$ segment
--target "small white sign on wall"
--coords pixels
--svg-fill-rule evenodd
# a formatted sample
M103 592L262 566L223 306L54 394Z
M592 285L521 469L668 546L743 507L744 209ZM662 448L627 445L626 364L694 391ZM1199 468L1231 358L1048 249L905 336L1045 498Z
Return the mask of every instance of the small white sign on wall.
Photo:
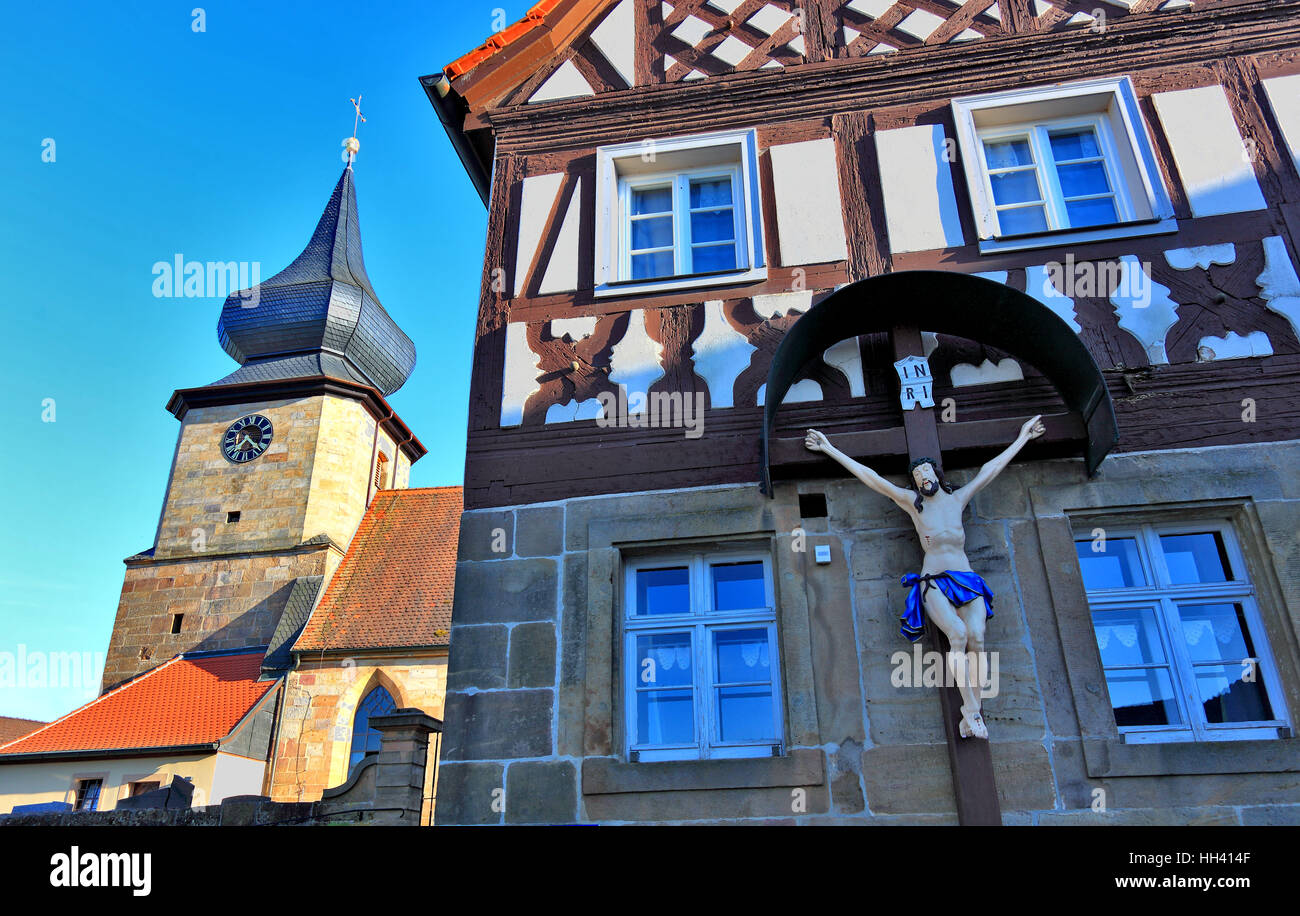
M900 380L900 404L905 411L916 407L929 408L934 407L932 392L932 377L927 359L921 356L909 356L893 363Z

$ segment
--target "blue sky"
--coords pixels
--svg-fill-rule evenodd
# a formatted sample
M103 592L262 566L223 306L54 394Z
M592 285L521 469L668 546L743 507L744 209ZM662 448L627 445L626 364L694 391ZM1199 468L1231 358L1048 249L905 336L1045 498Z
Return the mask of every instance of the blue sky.
M0 224L4 282L0 359L4 388L0 419L7 434L0 460L0 715L53 719L94 695L86 688L4 686L18 653L102 653L107 646L124 573L122 558L151 546L179 424L164 408L173 389L208 384L236 368L216 339L219 298L154 298L152 265L173 259L259 261L264 279L287 265L306 243L341 171L341 142L353 129L351 98L363 93L356 180L367 271L384 306L416 343L419 362L409 382L389 400L430 451L413 470L412 486L456 484L462 481L469 375L486 214L417 80L480 43L492 31L496 9L515 22L531 3L385 0L374 5L334 1L206 3L203 33L192 30L194 4L57 2L9 5L0 39L0 61L6 89L0 128L7 170ZM54 422L43 422L44 402L54 400ZM54 162L42 160L52 138Z

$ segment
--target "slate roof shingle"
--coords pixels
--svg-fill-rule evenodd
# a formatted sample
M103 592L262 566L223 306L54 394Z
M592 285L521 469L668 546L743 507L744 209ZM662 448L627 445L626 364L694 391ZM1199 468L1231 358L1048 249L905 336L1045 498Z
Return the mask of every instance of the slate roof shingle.
M367 384L387 396L402 386L415 366L416 356L414 344L380 304L365 270L352 166L346 166L306 248L290 265L252 289L236 291L226 298L218 324L219 342L242 367L214 385L319 375Z

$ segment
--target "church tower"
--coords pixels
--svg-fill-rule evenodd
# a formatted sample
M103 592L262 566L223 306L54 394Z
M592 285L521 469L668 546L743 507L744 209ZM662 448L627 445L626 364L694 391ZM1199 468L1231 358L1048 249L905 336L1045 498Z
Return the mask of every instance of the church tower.
M232 294L225 302L218 325L218 340L241 367L213 384L175 391L166 408L182 423L154 546L126 560L127 570L101 686L105 690L184 651L261 646L285 649L304 622L322 585L332 575L376 490L407 487L411 465L427 451L385 400L406 381L415 364L415 346L382 307L367 275L363 261L352 164L346 166L305 250L286 268L258 286Z

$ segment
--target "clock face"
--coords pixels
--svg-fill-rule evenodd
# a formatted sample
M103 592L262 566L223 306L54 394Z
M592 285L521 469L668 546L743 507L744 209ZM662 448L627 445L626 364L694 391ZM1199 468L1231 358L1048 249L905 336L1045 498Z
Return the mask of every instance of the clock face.
M261 415L248 415L237 420L229 427L222 440L222 451L231 462L242 464L254 460L266 451L272 440L273 430L271 420Z

